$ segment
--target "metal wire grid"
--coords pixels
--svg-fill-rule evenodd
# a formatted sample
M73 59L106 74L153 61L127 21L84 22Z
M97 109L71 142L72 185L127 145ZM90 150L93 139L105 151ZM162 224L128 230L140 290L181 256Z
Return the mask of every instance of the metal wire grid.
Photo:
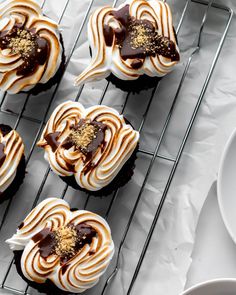
M113 278L119 270L119 264L121 253L137 208L143 194L145 186L147 182L155 161L156 157L172 162L173 165L169 175L168 180L162 195L161 200L155 214L140 256L127 292L127 295L131 294L133 288L138 275L146 253L163 206L175 173L188 138L210 80L225 40L233 15L233 11L227 7L213 3L213 0L208 1L200 0L187 0L180 19L176 32L178 34L184 19L186 12L191 1L201 5L206 5L205 11L195 44L193 44L193 50L188 59L179 85L172 104L168 114L160 136L158 139L154 152L139 149L139 153L151 156L151 160L134 206L126 226L118 249L115 267L105 283L101 295L108 294L107 290ZM202 88L186 130L181 144L176 157L174 158L164 156L159 153L160 147L167 130L183 85L194 56L201 50L201 39L204 27L211 7L224 11L228 14L228 19L223 33L212 63ZM61 79L56 86L49 101L47 108L42 120L40 120L24 115L25 109L30 98L30 94L26 97L22 108L19 113L10 112L2 108L8 93L4 93L0 106L0 112L16 117L16 121L14 129L18 128L21 119L25 119L32 122L38 123L39 127L35 138L26 159L26 164L28 165L39 137L43 129L51 106L54 100L61 81ZM90 11L95 0L91 0L85 14L74 43L66 60L66 70L80 37L89 15ZM10 291L17 294L28 294L29 285L23 292L5 284L15 259L12 259L2 282L0 288ZM149 112L151 104L160 84L159 82L153 90L142 119L139 129L140 133L142 131ZM42 191L48 177L51 172L49 165L42 182L35 197L32 209L37 205ZM107 219L118 195L119 188L112 196L111 201L105 215L106 220ZM8 203L0 224L0 232L7 219L8 212L12 202L11 199ZM103 90L99 104L102 104L109 85L109 81ZM62 20L70 0L67 0L59 20L59 24ZM121 113L123 113L131 93L128 93L125 99ZM75 100L78 101L85 85L81 85ZM64 198L69 186L66 184L60 198ZM86 208L90 198L88 194L83 208ZM116 5L118 0L115 0L112 6ZM42 7L45 5L46 0L43 0Z

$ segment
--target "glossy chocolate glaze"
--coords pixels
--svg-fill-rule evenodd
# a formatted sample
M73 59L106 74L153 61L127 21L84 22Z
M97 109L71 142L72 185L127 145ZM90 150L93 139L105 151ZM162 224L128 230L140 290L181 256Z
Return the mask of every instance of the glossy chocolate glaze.
M94 121L91 122L87 120L83 119L81 119L77 125L72 125L70 128L72 133L73 132L77 131L81 128L86 124L92 125L95 127L96 133L95 131L95 136L92 141L88 145L86 148L80 148L80 146L77 146L75 142L72 139L70 133L69 136L61 144L58 139L61 133L61 132L50 133L45 136L45 141L46 139L47 144L51 146L53 152L55 152L60 145L60 143L62 148L67 149L67 150L74 146L75 150L79 150L85 157L84 158L84 162L88 164L83 168L85 169L85 173L88 173L94 166L93 162L92 164L92 159L98 148L99 147L101 147L102 151L104 150L105 142L105 132L107 128L108 127L104 124L100 122ZM75 172L75 168L73 164L67 164L68 171Z
M108 47L112 46L113 42L114 33L112 28L110 26L106 25L104 25L103 32L106 44Z
M135 69L141 68L143 64L146 57L160 55L171 59L171 61L177 61L180 59L179 54L176 49L175 43L168 38L163 36L159 35L155 28L151 22L147 20L139 20L134 18L130 16L129 11L130 5L127 4L118 11L113 11L112 14L120 23L121 28L116 30L106 25L104 27L104 33L105 41L107 46L112 46L115 36L115 42L119 47L122 60L133 59L131 66ZM138 28L142 28L144 37L148 37L149 42L139 46L134 46L132 45L134 35L138 33Z
M53 151L54 152L55 152L60 144L60 142L58 142L58 139L61 133L62 132L57 132L53 133L50 133L45 136L45 140L46 140L48 145L50 145Z
M40 255L45 259L51 255L56 254L55 252L55 248L57 244L56 237L56 232L50 231L50 229L46 228L37 234L32 238L35 243L39 242L38 244ZM75 248L75 255L87 244L91 244L94 237L96 237L97 233L95 229L85 223L83 223L76 225L76 226L72 224L68 225L70 226L76 230L77 234L77 238ZM73 256L61 256L60 259L61 264L64 264L68 262Z
M46 228L44 229L35 235L32 239L35 243L36 243L43 240L43 239L47 237L47 236L50 232L50 229L48 228Z
M112 14L124 27L125 31L127 28L127 26L130 21L131 16L130 15L129 11L130 5L128 4L126 5L120 9L116 11L113 11Z
M62 145L65 149L69 149L73 146L86 156L85 158L85 162L86 162L90 161L94 154L97 150L99 146L103 146L104 144L105 135L105 131L108 127L106 125L100 122L94 121L92 121L88 123L88 124L92 125L96 128L96 132L95 137L91 142L85 149L81 149L81 148L75 145L75 144L69 135L62 144ZM71 129L72 131L76 131L80 129L85 124L87 124L87 122L85 119L81 119L77 125L76 126L72 126Z
M22 65L17 68L17 75L21 76L27 76L31 74L36 70L39 65L43 65L47 61L49 50L49 46L47 40L40 37L35 31L35 29L27 30L29 29L24 28L24 25L20 24L13 26L13 28L9 31L4 31L0 32L0 46L1 50L10 48L11 50L10 44L13 38L16 38L19 31L24 31L30 34L30 40L33 44L32 48L31 49L28 53L27 55L20 52L21 57L23 61Z
M40 256L46 259L49 255L54 254L54 249L56 245L55 233L49 231L44 235L46 236L43 236L38 245L40 250Z

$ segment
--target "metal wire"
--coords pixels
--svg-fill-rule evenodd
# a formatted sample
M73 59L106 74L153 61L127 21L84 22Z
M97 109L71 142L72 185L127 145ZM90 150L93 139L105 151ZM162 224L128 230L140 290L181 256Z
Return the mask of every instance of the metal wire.
M31 146L28 156L26 160L26 166L27 166L30 160L37 142L40 135L44 126L46 118L47 118L49 111L55 97L61 81L63 77L63 75L60 79L60 80L56 86L50 99L49 102L48 106L41 122L38 130L32 145ZM78 41L80 37L85 24L89 14L91 8L93 4L94 0L91 0L79 30L74 43L70 52L67 59L65 66L65 70L67 69L68 65ZM4 214L4 218L2 219L0 227L0 232L6 219L7 213L9 209L8 205ZM60 19L62 19L67 7L70 0L67 0L66 4L64 8L61 16ZM23 113L22 110L20 114L19 115L19 119ZM24 104L23 109L26 105Z
M216 53L211 67L208 74L199 97L191 118L183 139L182 143L179 150L166 185L159 205L154 217L153 221L151 226L143 248L140 256L133 276L128 290L127 295L130 295L138 275L149 245L155 228L158 220L166 198L173 178L178 165L185 146L187 142L190 132L193 126L194 122L207 89L211 77L218 59L220 52L222 48L230 25L233 15L233 11L229 9L229 18L226 26L225 31L222 37ZM213 0L209 2L205 16L203 22L205 23L206 19L209 9L212 5ZM188 69L194 55L197 51L194 51L191 56L188 63ZM184 73L181 82L182 84L187 73ZM201 41L201 35L198 41L198 49ZM201 27L200 35L203 29L204 23ZM179 89L175 98L177 99L180 89ZM180 88L183 86L180 84Z
M137 209L143 193L148 179L153 167L157 155L168 127L171 118L177 101L178 95L182 87L184 80L186 76L193 57L198 51L200 47L200 42L196 47L191 55L186 66L175 97L174 99L163 128L159 139L157 139L157 144L155 148L154 154L153 154L147 171L143 182L137 198L129 219L124 232L119 246L118 251L115 268L111 274L108 278L104 286L103 290L101 294L104 295L106 291L112 280L117 273L119 268L119 261L122 250L130 228ZM211 6L213 0L211 0L206 11L205 12L199 32L198 40L200 40L200 36L202 32L206 19L207 13L208 15L209 6ZM184 20L182 16L180 22ZM133 280L130 284L134 284ZM182 23L178 27L179 29ZM132 279L136 280L136 277ZM188 5L188 1L187 3L186 5Z
M213 0L209 2L198 0L192 0L194 2L207 5L207 8L205 12L199 32L198 38L195 40L196 46L188 61L175 97L171 108L168 115L161 134L154 152L139 149L139 153L151 156L152 158L150 162L149 167L134 207L132 211L120 244L117 257L115 269L114 270L106 282L101 295L103 295L106 291L118 269L119 263L119 258L137 208L145 187L147 181L152 169L156 157L172 162L173 166L159 205L155 215L146 240L127 293L130 294L136 280L144 258L154 230L174 175L187 140L205 93L225 39L232 17L233 13L229 8L219 5L212 4ZM185 79L193 57L200 49L202 31L207 18L208 12L211 5L216 8L229 12L229 19L226 28L222 37L214 59L207 77L198 100L178 153L176 159L159 154L159 149L166 132L170 120L174 111L174 107ZM41 133L43 128L51 106L57 92L61 80L60 80L53 93L42 121L24 115L25 108L31 96L27 96L19 114L11 112L7 110L2 110L2 106L6 97L6 93L4 93L0 106L0 111L16 117L15 129L17 128L22 118L40 124L39 128L27 158L27 165L30 160L39 136ZM74 43L71 50L66 63L66 69L83 29L94 1L95 0L91 0ZM24 292L5 285L8 276L12 266L14 259L12 259L2 283L1 287L17 294L28 294L28 285ZM141 132L145 123L151 104L159 85L159 83L153 90L138 130ZM36 206L44 187L50 172L50 168L48 167L42 181L33 203L32 208ZM108 208L105 214L105 218L108 218L118 195L119 189L114 192ZM191 0L188 0L186 3L176 31L178 35L180 29L188 7ZM10 201L4 213L0 227L0 232L6 219L11 203ZM109 86L109 81L103 91L99 103L102 104L107 90ZM125 99L121 112L123 113L131 93L128 93ZM67 1L60 18L59 23L63 18L64 14L68 6L69 0ZM63 190L61 198L65 197L69 185L66 185ZM76 100L79 100L83 87L82 85L77 95ZM88 194L84 206L86 208L90 198ZM117 5L118 0L114 0L113 6ZM44 5L46 0L44 0L42 6Z
M130 284L127 295L129 295L137 278L140 269L149 244L158 219L169 189L176 170L181 156L189 135L198 111L203 98L211 77L213 71L218 58L231 22L233 14L232 10L227 10L230 14L228 22L215 56L214 60L209 73L205 82L192 116L180 148L177 157L175 161L174 159L174 164L162 197L146 240L140 257ZM118 271L119 267L119 260L121 253L123 247L132 222L138 205L146 184L148 178L150 174L157 154L159 150L174 110L175 105L188 71L193 58L200 49L201 37L204 26L209 12L209 8L212 6L213 0L211 0L208 4L207 8L204 15L197 40L197 44L190 57L188 61L171 108L166 120L160 137L158 142L153 156L148 169L142 186L135 204L129 220L125 230L118 250L117 258L115 268L111 275L108 278L101 294L104 295L113 278ZM196 2L205 4L205 2L199 1L194 1ZM219 8L217 5L213 7ZM185 7L186 9L188 2Z
M39 136L41 133L46 119L51 106L56 94L63 76L62 76L53 93L42 121L39 127L38 131L31 147L30 150L29 154L26 160L26 165L28 165L28 163L31 157ZM80 28L76 37L75 41L69 54L65 65L65 71L68 66L68 65L81 34L84 26L88 17L90 10L95 0L91 0L88 7L83 20ZM13 258L8 268L5 276L1 285L1 288L4 288L5 284L6 281L12 266L14 260ZM7 216L10 207L11 201L10 201L4 213L4 214L0 227L0 232L2 228ZM60 19L62 19L63 16L65 12L69 2L69 0L67 0L66 4L63 10L62 15ZM36 198L33 205L37 204L37 198ZM43 188L42 184L41 186L41 190ZM41 195L39 194L36 196L38 197Z

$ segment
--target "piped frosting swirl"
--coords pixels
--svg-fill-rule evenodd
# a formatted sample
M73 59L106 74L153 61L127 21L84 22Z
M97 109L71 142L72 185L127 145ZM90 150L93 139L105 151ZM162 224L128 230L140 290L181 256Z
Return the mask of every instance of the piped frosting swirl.
M9 132L5 134L0 127L0 192L3 193L11 184L14 180L16 175L18 166L24 155L24 145L22 140L18 133L14 130L12 130Z
M39 283L43 283L48 279L52 281L56 286L62 290L74 293L81 293L97 284L101 275L105 272L114 254L114 247L109 226L103 218L91 212L82 210L70 211L70 207L64 200L53 198L49 198L40 203L25 219L12 238L6 241L12 250L23 250L21 261L21 268L25 277L30 280ZM81 246L66 260L61 259L60 252L55 251L49 252L45 255L42 255L42 246L53 249L52 242L61 248L65 249L65 244L74 248L73 239L77 237ZM51 237L56 234L60 238L55 240Z
M21 91L27 91L33 88L36 84L40 83L45 84L55 75L62 61L62 46L60 43L60 35L57 24L44 15L38 4L32 0L7 0L0 4L0 89L12 93L17 93Z
M91 15L88 26L88 37L92 52L92 60L88 67L76 78L75 84L79 85L93 80L97 80L108 77L111 73L120 79L125 80L135 80L144 74L151 77L162 77L169 73L180 59L178 46L173 26L171 10L168 5L162 1L156 0L128 0L117 8L107 7L99 8Z
M115 177L132 154L137 146L139 138L139 133L132 128L117 111L109 107L101 105L90 107L86 109L78 102L67 101L57 107L51 116L37 145L45 149L45 158L54 172L61 176L70 176L74 175L76 181L80 187L92 191L97 191L107 186Z

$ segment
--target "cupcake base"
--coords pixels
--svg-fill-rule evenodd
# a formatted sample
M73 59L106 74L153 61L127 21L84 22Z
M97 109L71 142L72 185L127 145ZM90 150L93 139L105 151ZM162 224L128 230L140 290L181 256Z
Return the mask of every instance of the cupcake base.
M138 146L137 146L130 158L127 161L122 168L118 174L113 180L112 182L105 187L98 191L90 191L80 187L77 183L74 176L64 177L60 177L63 181L73 188L87 193L93 196L98 197L108 196L109 195L116 190L121 187L128 183L132 177L134 173L135 163L137 156Z
M110 82L118 88L122 90L122 91L134 93L140 93L141 91L150 89L156 87L159 82L161 81L162 77L152 77L145 75L140 76L138 79L134 80L121 80L111 73L106 79L109 83ZM175 28L173 26L174 33L176 40L177 46L178 44L178 40ZM90 46L89 49L91 58L92 56L92 50Z
M148 89L156 87L156 86L162 78L158 77L150 77L146 75L144 75L140 76L137 80L122 80L116 77L115 75L111 74L105 79L109 82L110 82L118 88L126 92L139 93L144 90L148 90Z
M13 197L16 193L23 182L25 175L26 164L25 161L25 156L23 155L19 164L17 170L15 178L11 184L4 192L0 192L0 204L9 199ZM8 133L12 131L12 129L10 126L2 124L0 124L0 128L3 134L3 135L7 135Z
M151 88L154 88L161 79L160 77L152 77L145 75L141 76L136 80L121 80L111 73L106 79L109 83L110 82L118 88L126 92L138 93L143 90L147 90ZM89 49L91 58L92 56L92 50L90 46Z
M47 279L45 283L41 284L28 280L24 275L21 268L21 259L23 252L24 251L14 251L14 258L15 262L14 262L16 266L17 272L26 283L31 287L37 290L38 292L43 293L49 295L56 295L54 294L61 295L72 295L75 293L71 293L63 291L56 287L51 281Z
M65 68L65 52L63 39L61 33L60 35L60 41L62 48L62 60L59 68L56 73L48 82L44 84L40 83L35 86L34 88L27 92L33 95L37 95L42 92L44 92L50 89L51 87L59 82L64 72Z

